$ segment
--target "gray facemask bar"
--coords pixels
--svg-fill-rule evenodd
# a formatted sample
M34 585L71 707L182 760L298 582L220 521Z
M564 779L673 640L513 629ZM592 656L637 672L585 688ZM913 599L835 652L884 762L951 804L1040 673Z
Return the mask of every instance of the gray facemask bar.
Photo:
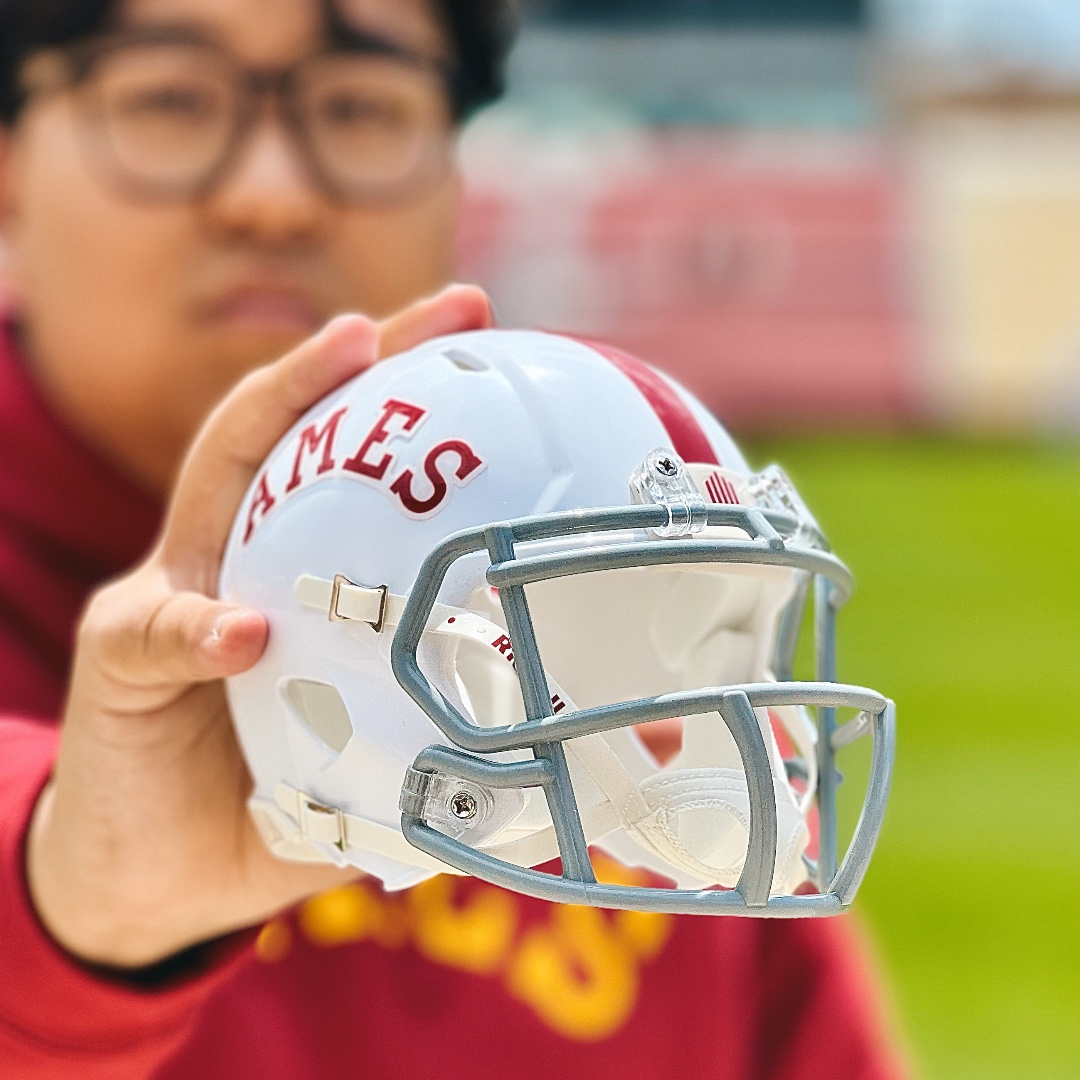
M895 743L894 703L872 690L835 683L835 617L851 592L852 578L844 565L829 552L787 545L781 533L793 534L799 523L793 516L774 511L727 505L708 507L708 526L734 526L750 534L752 540L650 539L517 558L515 544L585 533L655 529L670 523L666 506L643 505L527 517L453 534L431 552L421 567L392 643L391 662L397 681L457 748L430 746L417 756L402 791L402 832L415 847L461 871L506 888L549 901L673 913L793 917L836 914L850 905L865 873L883 820L890 785ZM554 715L524 589L526 584L580 573L643 566L710 562L783 566L802 570L815 580L815 641L818 681L753 684L706 688ZM747 857L734 890L685 890L599 884L595 879L562 745L563 741L658 719L717 712L731 732L741 756L749 793L750 819ZM485 549L491 561L486 580L498 590L512 644L527 720L514 726L482 728L461 714L421 672L416 651L448 569L461 557ZM776 811L768 753L753 709L785 705L816 705L819 725L818 758L819 860L813 868L818 894L769 897L776 854ZM562 878L499 860L432 828L423 818L427 788L436 773L496 789L539 787L545 792L562 861ZM874 750L865 800L849 849L837 869L836 787L840 780L834 762L836 751L870 732ZM535 760L507 764L474 757L530 748ZM837 729L835 708L858 708L861 715Z

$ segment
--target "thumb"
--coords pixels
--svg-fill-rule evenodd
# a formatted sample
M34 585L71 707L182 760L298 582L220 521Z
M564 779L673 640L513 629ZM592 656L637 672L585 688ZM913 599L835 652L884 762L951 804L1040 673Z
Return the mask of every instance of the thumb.
M258 612L215 600L193 591L169 591L152 602L139 604L125 616L113 609L107 596L91 605L84 624L85 645L98 656L100 670L125 687L145 689L201 683L239 673L251 667L263 653L268 636L267 620Z

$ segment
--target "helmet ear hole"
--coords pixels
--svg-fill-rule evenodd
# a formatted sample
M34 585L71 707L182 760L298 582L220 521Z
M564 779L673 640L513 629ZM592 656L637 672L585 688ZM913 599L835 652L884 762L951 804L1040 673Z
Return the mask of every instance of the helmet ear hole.
M353 735L353 727L344 701L334 685L303 678L294 678L284 684L282 693L292 712L324 745L340 755Z

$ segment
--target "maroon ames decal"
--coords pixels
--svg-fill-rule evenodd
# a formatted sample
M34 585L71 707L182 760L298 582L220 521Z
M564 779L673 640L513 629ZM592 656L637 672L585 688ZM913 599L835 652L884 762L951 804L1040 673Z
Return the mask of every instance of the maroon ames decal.
M243 541L247 543L255 529L272 509L276 505L276 501L269 488L267 473L264 471L259 478L250 506Z
M320 443L323 447L322 459L316 471L317 475L334 469L333 446L338 426L349 408L345 406L332 413L320 430L314 422L303 429L300 434L291 477L285 489L286 494L291 492L302 484L301 462L305 452L313 456L317 453Z
M447 454L455 454L458 460L457 467L453 469L450 479L455 480L461 487L484 463L466 442L456 439L441 442L431 449L426 456L423 465L425 475L432 486L432 493L426 498L418 498L413 491L413 471L409 468L404 469L391 484L389 490L396 495L405 511L416 516L426 516L434 512L446 498L449 490L448 480L439 469L439 459Z
M325 418L306 425L296 434L291 471L280 496L289 496L313 482L330 475L351 476L379 489L389 496L404 513L419 518L432 515L444 505L453 486L461 487L481 471L485 463L466 441L455 438L443 440L427 451L420 467L424 476L418 479L412 467L407 466L395 472L395 453L377 449L395 439L411 439L428 415L426 408L392 397L384 403L378 416L353 454L337 465L335 455L335 445L341 425L349 410L348 406L339 407ZM272 488L269 471L265 469L258 478L250 501L242 542L246 544L258 527L280 500ZM318 461L314 470L306 463Z
M427 409L398 399L390 399L383 406L383 413L368 433L355 454L343 463L342 468L381 482L395 457L390 453L385 453L377 463L367 460L367 456L372 447L380 445L393 437L409 437L416 427L427 416ZM402 419L391 428L391 423L397 416Z

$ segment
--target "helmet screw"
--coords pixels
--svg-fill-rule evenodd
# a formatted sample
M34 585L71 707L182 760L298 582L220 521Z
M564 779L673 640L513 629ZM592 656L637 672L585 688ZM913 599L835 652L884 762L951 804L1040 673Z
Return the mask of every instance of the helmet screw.
M478 809L476 798L470 792L462 790L457 792L450 798L449 807L453 816L460 820L467 821L475 817Z
M661 474L668 477L675 476L678 471L678 466L676 462L669 457L661 457L655 463L656 470Z

